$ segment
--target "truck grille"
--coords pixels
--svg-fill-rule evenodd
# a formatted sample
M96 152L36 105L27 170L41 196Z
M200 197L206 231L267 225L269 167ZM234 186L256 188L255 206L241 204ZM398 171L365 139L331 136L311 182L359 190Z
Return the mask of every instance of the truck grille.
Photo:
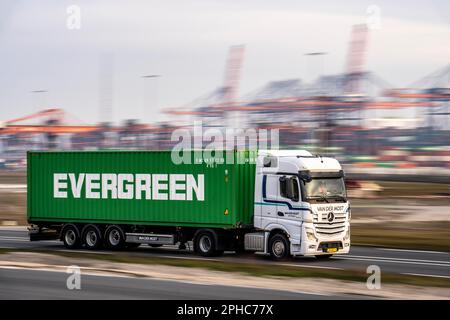
M329 213L327 212L325 213L313 213L313 218L314 224L316 228L316 232L321 235L333 235L341 233L345 230L345 224L346 214L345 212L341 213L333 213L334 219L329 223L328 218Z

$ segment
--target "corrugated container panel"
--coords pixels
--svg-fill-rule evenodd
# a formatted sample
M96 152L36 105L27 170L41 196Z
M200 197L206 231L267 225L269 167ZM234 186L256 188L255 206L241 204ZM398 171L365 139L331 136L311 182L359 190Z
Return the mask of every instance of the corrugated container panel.
M28 221L58 221L144 224L186 226L232 227L238 224L251 224L253 212L255 165L251 160L239 165L236 160L234 164L218 163L211 165L205 163L175 165L172 161L170 151L70 151L66 152L28 152ZM198 174L204 174L204 201L200 201L195 198L191 201L180 200L114 199L89 199L85 197L86 185L84 180L80 198L73 197L68 178L67 198L54 198L54 186L53 177L55 173L74 173L78 179L80 173L115 174L125 173L136 174L193 174L198 183ZM239 152L247 159L256 156L255 152L242 151L232 151L235 161ZM193 163L194 157L192 152L190 156Z

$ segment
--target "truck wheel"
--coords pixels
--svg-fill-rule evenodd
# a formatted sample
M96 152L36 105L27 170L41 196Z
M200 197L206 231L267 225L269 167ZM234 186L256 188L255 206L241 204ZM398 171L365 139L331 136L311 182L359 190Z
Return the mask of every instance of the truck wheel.
M122 249L125 245L125 238L123 230L118 226L113 225L111 226L110 226L106 229L104 239L105 237L105 244L108 249L117 250Z
M80 247L81 243L80 233L78 229L75 225L69 225L65 227L64 228L62 232L62 239L65 247L69 249L75 249Z
M102 245L102 235L98 227L94 225L87 225L83 230L82 234L83 234L82 238L84 243L85 244L87 249L94 250L99 249Z
M283 234L275 234L270 238L269 243L269 248L270 254L272 259L277 260L281 260L285 259L290 256L290 245L289 241L285 235Z
M201 232L195 239L194 245L194 249L196 253L202 256L208 257L213 256L221 252L217 252L216 249L215 240L214 235L210 232Z

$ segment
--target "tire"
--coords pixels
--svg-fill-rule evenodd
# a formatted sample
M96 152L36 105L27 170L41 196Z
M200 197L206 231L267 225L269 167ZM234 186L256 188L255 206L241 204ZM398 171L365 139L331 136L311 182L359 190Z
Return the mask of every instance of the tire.
M200 232L196 237L194 241L194 249L196 253L200 255L205 257L209 257L214 256L221 253L220 251L216 250L216 247L215 238L212 232Z
M287 237L283 234L275 234L270 238L269 243L269 249L270 255L273 260L283 260L289 257L290 255L290 243Z
M82 240L88 250L96 250L101 248L103 243L102 234L99 228L95 225L90 224L83 228L82 236Z
M112 225L106 229L104 237L104 243L106 247L107 248L113 250L119 250L124 248L125 246L125 234L120 226Z
M69 249L75 249L80 247L81 245L81 240L80 233L78 229L75 225L68 225L63 228L61 235L62 235L62 240L64 244L65 247Z
M330 254L326 254L324 255L316 255L315 257L320 260L327 260L334 255Z

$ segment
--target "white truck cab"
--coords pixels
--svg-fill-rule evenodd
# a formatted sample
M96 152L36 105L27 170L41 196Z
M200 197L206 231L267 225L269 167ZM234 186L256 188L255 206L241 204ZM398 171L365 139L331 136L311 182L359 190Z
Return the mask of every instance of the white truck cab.
M309 151L299 150L258 151L256 168L255 189L254 226L257 232L245 234L245 249L268 252L274 259L282 259L290 255L315 256L319 258L327 258L334 254L344 254L349 252L350 246L350 205L347 198L342 167L336 159L332 158L312 155Z

